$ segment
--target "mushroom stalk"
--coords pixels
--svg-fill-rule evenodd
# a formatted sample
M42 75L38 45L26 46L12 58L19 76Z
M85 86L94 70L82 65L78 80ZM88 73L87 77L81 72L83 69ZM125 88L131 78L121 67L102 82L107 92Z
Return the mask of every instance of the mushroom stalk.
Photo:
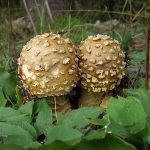
M81 95L80 99L79 100L79 107L90 106L100 106L105 109L107 108L107 105L109 101L109 96L103 93L99 92L93 93L95 92L88 92L87 90L83 89Z
M56 118L57 118L57 112L62 112L60 113L64 114L69 111L71 110L71 105L70 107L69 98L68 100L67 96L61 96L57 97L52 97L52 98L50 105L51 109L52 107L52 111Z
M79 105L80 107L87 106L100 106L101 102L102 102L102 98L103 94L102 93L98 93L88 92L87 90L83 89L82 90L81 96L79 100Z

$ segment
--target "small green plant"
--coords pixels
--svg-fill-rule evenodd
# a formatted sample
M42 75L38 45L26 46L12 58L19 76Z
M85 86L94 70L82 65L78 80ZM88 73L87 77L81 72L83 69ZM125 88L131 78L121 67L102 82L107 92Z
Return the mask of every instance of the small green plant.
M90 150L94 148L95 150L100 148L104 150L107 149L117 150L121 149L128 150L134 150L141 147L142 150L143 148L148 149L148 144L150 144L150 113L149 109L150 101L149 102L150 93L142 89L135 90L126 90L127 98L120 97L116 98L112 97L105 113L102 108L98 107L87 107L81 108L77 110L73 110L64 115L57 113L57 121L53 122L52 116L52 112L48 105L48 103L43 99L35 102L31 101L23 105L17 109L15 109L8 107L0 107L0 133L1 137L0 139L1 143L0 148L4 147L9 148L9 145L16 145L18 149L32 149L36 148L41 149L61 149L65 150L69 149L74 150L79 149L83 149Z

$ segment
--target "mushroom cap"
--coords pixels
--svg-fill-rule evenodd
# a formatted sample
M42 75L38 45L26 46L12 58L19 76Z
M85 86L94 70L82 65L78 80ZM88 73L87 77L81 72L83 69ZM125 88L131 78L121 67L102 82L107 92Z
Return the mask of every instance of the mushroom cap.
M122 78L124 74L124 70L125 64L124 60L125 56L123 52L120 48L120 45L118 41L112 39L110 36L97 34L99 35L93 36L89 36L85 41L81 41L81 43L79 46L78 54L79 60L79 72L81 76L81 83L83 87L89 91L96 92L106 92L113 89L118 85L119 85Z
M18 73L21 79L23 85L28 92L32 95L34 95L40 97L54 96L65 95L69 92L70 92L72 88L76 86L76 82L78 81L78 59L76 56L76 50L74 46L71 41L67 38L65 38L58 34L50 33L44 33L46 34L38 35L33 38L23 47L22 51L18 60Z

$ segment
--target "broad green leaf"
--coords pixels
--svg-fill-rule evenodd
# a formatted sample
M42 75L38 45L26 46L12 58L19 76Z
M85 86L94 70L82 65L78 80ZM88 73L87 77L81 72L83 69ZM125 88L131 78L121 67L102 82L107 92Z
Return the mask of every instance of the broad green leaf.
M0 87L3 87L6 82L6 81L10 76L10 74L6 71L4 69L0 69Z
M87 140L91 140L100 139L104 139L106 135L106 133L104 129L99 129L97 130L91 130L86 136L82 137Z
M136 150L134 146L121 139L120 138L108 135L103 139L99 140L90 140L92 141L83 140L79 145L72 149L70 150Z
M24 136L28 138L32 141L33 138L31 134L30 133L19 126L10 124L5 122L0 122L0 134L2 137L6 137L10 135L20 135Z
M3 138L4 136L4 143L11 144L13 144L20 145L24 147L36 147L37 143L33 142L36 141L37 137L36 131L32 125L30 125L30 120L28 120L28 118L26 114L23 114L20 112L11 108L5 108L1 107L0 110L0 134Z
M55 126L49 126L44 132L44 133L46 137L46 144L49 144L54 142L57 141L65 142L67 144L74 145L80 142L82 136L81 132L80 132L77 130L65 125L59 125Z
M63 142L59 141L56 141L50 144L46 145L45 145L38 149L39 150L71 150L69 149L73 146L71 145L69 145Z
M140 88L138 89L128 89L124 90L125 92L128 96L133 96L130 98L136 98L137 101L140 101L143 107L145 112L146 112L148 121L150 125L150 106L149 108L150 104L150 91L146 91L145 89Z
M20 124L25 121L29 122L30 120L31 119L27 116L25 115L27 114L22 114L18 112L18 111L8 107L4 108L6 107L0 107L0 122L9 122L13 123Z
M21 106L18 110L23 113L30 116L32 115L33 107L34 102L32 101L30 101Z
M52 124L52 111L48 105L45 100L41 100L37 102L34 107L35 107L35 111L33 112L37 113L36 120L35 124L34 125L37 131L38 135L42 134L47 127Z
M108 147L109 150L120 150L118 149L123 150L136 150L136 148L132 145L124 140L116 136L107 135L107 136L104 140L104 144L101 140L101 143L103 143L103 145L106 149L108 149L106 148L107 147ZM104 146L106 145L107 146L106 147Z
M37 138L37 134L35 129L31 124L27 122L22 122L24 123L20 124L20 127L29 132L36 141Z
M129 135L129 133L126 128L118 124L110 118L110 122L107 127L106 132L108 133L112 133L114 135L121 136L119 137L127 138Z
M3 88L1 86L0 89L0 107L5 106L7 102L7 101L5 97L3 92Z
M142 137L144 141L150 143L150 108L149 110L150 102L150 91L146 91L145 89L140 88L138 89L129 89L125 90L125 93L132 98L141 103L147 115L147 119L146 128L136 135L136 136L141 138Z
M125 126L130 130L130 133L136 133L141 130L144 129L146 121L146 113L145 113L143 108L141 104L132 99L129 98L127 99L119 97L118 99L112 98L108 106L107 112L111 118L113 120L120 125Z
M4 92L4 94L10 97L12 101L13 99L14 103L16 99L16 90L15 89L17 85L17 80L16 75L17 74L11 73L9 77L8 77L6 81L5 79L5 82L3 86Z
M93 118L89 119L89 122L92 124L97 125L104 126L109 124L109 119L108 115L104 115L102 119L98 118Z
M146 128L136 134L137 135L133 136L140 139L141 137L146 144L147 142L149 146L150 144L150 126L149 128L150 125L147 125Z
M84 127L91 122L88 120L91 118L95 118L99 116L99 115L102 111L103 110L99 107L82 107L84 108L80 108L76 110L72 110L72 111L67 113L62 119L63 120L59 120L58 124L61 124L73 127L79 128L79 129Z
M37 147L41 146L41 144L35 141L33 141L29 138L23 135L9 135L8 137L4 138L3 142L5 143L3 144L14 144L20 146L24 148L31 148L29 149L34 148L39 148Z
M12 144L0 144L0 149L3 150L23 150L23 148L19 146Z

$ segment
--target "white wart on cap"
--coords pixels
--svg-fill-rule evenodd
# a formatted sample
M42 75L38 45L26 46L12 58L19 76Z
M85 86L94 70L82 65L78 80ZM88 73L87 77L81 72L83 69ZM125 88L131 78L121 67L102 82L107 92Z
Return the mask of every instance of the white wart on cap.
M90 36L84 41L82 41L79 47L78 54L79 60L79 64L81 79L81 83L83 87L89 91L96 92L106 92L113 89L118 85L119 85L122 78L124 74L124 70L125 64L124 60L125 56L122 50L120 49L120 45L118 41L112 39L110 36L97 34L99 35L94 36Z
M71 41L67 38L62 37L58 34L50 33L46 33L42 35L39 35L33 38L23 47L22 51L18 60L18 73L21 79L22 83L25 88L31 95L35 95L40 97L53 96L65 95L69 92L70 92L72 88L76 86L76 82L78 81L78 60L76 57L76 51Z

